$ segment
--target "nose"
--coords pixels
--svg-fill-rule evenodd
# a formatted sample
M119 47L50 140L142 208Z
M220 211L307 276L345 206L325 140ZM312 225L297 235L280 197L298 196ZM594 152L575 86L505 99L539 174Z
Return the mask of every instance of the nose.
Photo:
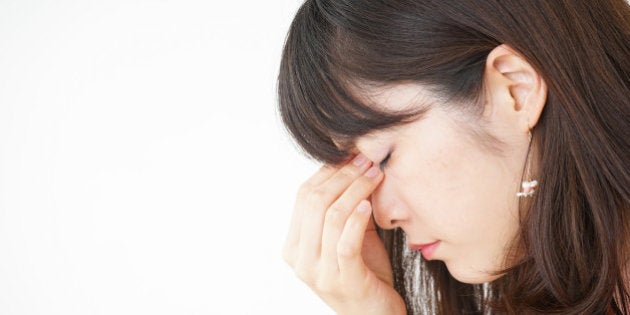
M370 198L373 209L373 213L376 224L383 229L393 229L399 227L408 219L408 212L403 201L399 197L393 184L388 182L386 177L381 184L374 190Z

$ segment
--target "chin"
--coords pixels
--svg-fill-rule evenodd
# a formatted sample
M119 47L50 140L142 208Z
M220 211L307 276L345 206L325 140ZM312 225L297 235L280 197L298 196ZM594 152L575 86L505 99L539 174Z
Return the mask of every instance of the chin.
M472 284L479 284L493 281L501 277L503 275L496 275L486 272L479 271L474 269L470 267L464 268L452 267L446 264L448 270L452 277L458 281L463 283Z

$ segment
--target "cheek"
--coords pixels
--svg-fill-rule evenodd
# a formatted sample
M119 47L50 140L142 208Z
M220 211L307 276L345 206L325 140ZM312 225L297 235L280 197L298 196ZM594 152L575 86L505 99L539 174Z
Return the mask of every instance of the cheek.
M439 214L447 214L454 209L460 209L464 205L470 205L472 195L471 190L476 190L474 178L483 175L470 168L465 167L468 162L459 155L439 147L435 152L425 151L421 154L408 154L408 158L402 159L390 176L398 182L404 189L406 199L412 203L413 209L417 209L422 215Z
M450 143L445 139L440 146L434 146L432 150L407 154L405 159L401 159L390 176L397 184L403 187L401 195L412 211L417 222L424 225L420 228L432 230L438 237L477 241L484 241L508 234L504 227L511 227L514 221L515 199L507 192L515 183L496 165L500 164L496 159L463 143Z
M404 195L413 210L414 221L413 228L426 234L432 239L441 239L444 243L442 254L447 265L462 281L471 282L490 279L487 273L478 271L483 270L495 271L502 268L507 247L518 231L517 199L509 193L511 185L510 180L504 181L502 172L495 161L489 157L473 150L461 150L462 154L454 154L444 158L427 159L413 167L409 167L409 172L401 176L401 181L411 188L405 191Z

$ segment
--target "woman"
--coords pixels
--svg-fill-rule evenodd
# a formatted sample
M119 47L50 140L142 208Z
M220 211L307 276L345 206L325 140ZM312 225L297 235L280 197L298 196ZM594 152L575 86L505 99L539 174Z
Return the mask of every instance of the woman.
M421 0L412 1L308 0L301 6L292 24L284 47L278 85L280 110L284 124L303 151L326 164L300 187L283 257L301 278L338 314L468 314L472 313L549 314L630 314L630 64L630 7L624 0L591 1Z

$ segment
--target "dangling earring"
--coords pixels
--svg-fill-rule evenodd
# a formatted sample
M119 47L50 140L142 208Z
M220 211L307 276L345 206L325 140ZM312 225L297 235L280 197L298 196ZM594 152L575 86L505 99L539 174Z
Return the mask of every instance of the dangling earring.
M531 171L531 162L529 158L531 146L532 135L531 130L528 132L529 140L529 145L527 153L526 162L525 178L528 180L524 180L521 185L521 191L516 193L516 197L529 197L533 195L538 184L537 180L529 178Z

